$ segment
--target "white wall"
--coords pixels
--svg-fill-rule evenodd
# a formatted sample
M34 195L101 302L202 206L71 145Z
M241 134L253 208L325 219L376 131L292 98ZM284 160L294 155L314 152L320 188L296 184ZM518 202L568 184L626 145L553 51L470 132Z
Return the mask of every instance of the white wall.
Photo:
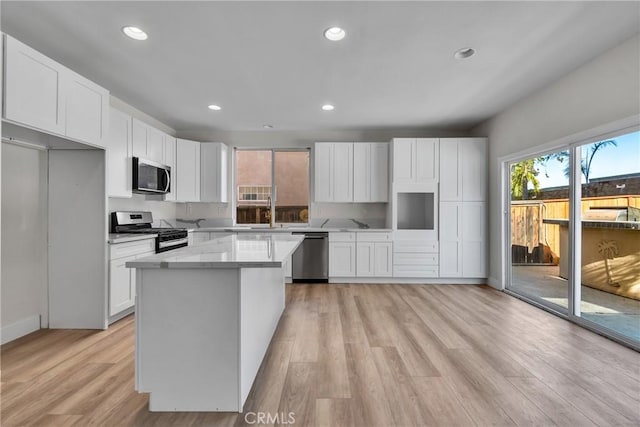
M490 284L496 287L503 287L501 259L501 186L500 177L501 171L500 158L522 152L530 152L538 147L550 148L560 140L577 142L581 139L578 134L633 116L640 115L640 36L636 36L608 51L531 96L519 102L471 131L472 135L489 136L490 203L489 208L490 228Z
M298 148L313 147L313 142L387 142L396 137L420 137L439 136L443 137L466 136L468 132L460 130L428 129L382 129L365 131L361 130L310 131L301 130L297 131L243 131L227 132L223 131L213 132L195 132L177 131L181 138L203 141L223 142L229 146L231 152L235 148ZM346 218L379 219L384 222L386 215L386 204L377 203L350 203L346 204L336 203L316 203L312 202L310 206L310 219L321 218ZM230 204L179 204L176 213L178 218L192 219L201 218L231 218L233 213ZM230 154L229 173L229 190L230 198L234 196L232 175L234 168ZM310 180L311 194L309 198L313 199L314 174L313 169L313 157L310 161Z
M2 343L40 327L40 315L43 320L42 326L47 326L48 311L47 290L47 152L6 143L2 143L2 204L1 244L5 249L1 255L2 272L1 309L0 323L2 328Z

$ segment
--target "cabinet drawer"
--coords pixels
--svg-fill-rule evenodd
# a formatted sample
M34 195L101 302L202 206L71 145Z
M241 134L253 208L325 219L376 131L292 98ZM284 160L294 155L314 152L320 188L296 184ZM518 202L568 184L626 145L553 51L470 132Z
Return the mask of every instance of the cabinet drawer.
M356 238L358 242L389 242L392 240L391 233L381 232L356 232Z
M403 265L416 266L427 265L429 266L438 265L438 254L428 253L417 253L394 253L394 265Z
M136 255L151 252L151 253L155 252L155 238L149 238L151 239L140 240L136 241L112 244L110 246L110 260L112 260L128 256Z
M438 241L409 240L394 240L394 253L406 252L438 253Z
M398 265L394 264L393 271L393 277L414 278L425 278L438 277L438 266L421 266L417 265L413 266L409 265Z
M333 232L329 233L329 241L332 242L355 242L356 240L356 233L354 232Z

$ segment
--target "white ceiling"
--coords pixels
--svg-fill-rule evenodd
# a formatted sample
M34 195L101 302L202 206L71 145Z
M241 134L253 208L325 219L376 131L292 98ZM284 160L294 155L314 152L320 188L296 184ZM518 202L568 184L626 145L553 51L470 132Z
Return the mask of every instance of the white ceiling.
M470 128L640 31L640 2L187 2L181 1L143 2L21 2L1 1L1 29L109 89L117 97L179 131L238 130L262 130L262 124L271 124L278 130L376 129L403 128ZM150 35L146 42L135 42L120 33L124 25L138 25ZM325 40L321 31L335 24L347 30L347 38L336 43ZM462 47L475 47L477 54L464 62L453 58L453 52ZM321 112L320 105L329 102L337 107L333 112ZM212 103L221 105L224 110L214 113L205 107Z

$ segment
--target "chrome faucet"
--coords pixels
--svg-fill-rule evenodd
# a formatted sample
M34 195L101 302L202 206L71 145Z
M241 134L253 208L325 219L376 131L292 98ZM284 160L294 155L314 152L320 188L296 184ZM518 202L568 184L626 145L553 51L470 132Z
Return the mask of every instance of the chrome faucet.
M269 218L269 228L273 228L274 225L272 213L272 200L271 196L268 196L267 201L267 209L266 216L268 220Z

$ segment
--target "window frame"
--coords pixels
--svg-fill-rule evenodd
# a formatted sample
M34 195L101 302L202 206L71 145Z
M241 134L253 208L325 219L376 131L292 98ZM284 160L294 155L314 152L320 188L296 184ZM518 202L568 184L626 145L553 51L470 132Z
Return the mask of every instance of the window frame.
M271 151L271 209L270 213L274 219L273 228L308 227L311 222L311 149L308 147L281 148L249 147L234 147L233 154L233 204L232 208L233 222L233 226L251 226L251 228L269 228L269 224L260 224L254 223L250 224L237 222L238 193L237 174L237 151ZM277 189L275 175L276 169L275 152L307 152L309 156L309 163L307 172L308 176L307 207L308 213L307 222L297 222L293 223L281 222L275 222L275 215L277 200Z

